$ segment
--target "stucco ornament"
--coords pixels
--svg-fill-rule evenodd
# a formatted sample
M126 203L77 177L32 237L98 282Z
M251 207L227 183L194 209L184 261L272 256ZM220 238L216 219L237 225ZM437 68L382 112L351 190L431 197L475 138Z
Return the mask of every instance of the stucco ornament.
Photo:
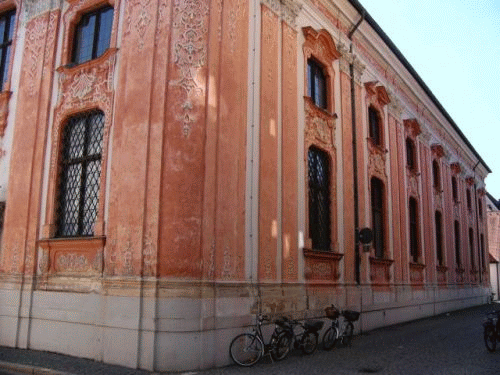
M192 101L194 96L203 94L204 88L197 82L197 76L201 68L206 65L207 55L206 39L208 31L208 2L201 0L176 0L174 7L175 16L173 26L178 36L174 44L174 63L178 68L180 77L172 83L173 85L178 86L185 92L185 100L182 106L182 113L177 117L182 123L182 130L185 137L189 136L192 125L196 119L193 109Z
M56 264L56 271L77 272L82 272L86 271L89 267L88 260L86 256L82 254L74 253L65 253L57 257Z

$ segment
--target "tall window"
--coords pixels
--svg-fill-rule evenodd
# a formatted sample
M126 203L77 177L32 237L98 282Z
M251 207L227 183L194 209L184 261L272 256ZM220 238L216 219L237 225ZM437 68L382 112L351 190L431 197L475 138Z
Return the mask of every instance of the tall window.
M329 158L327 153L313 146L309 148L308 155L309 200L309 231L312 242L313 249L324 250L330 250L331 243L330 228L330 184L329 177L330 171Z
M113 17L113 8L109 6L105 6L92 12L83 15L80 21L75 28L74 39L74 46L73 50L72 63L79 64L96 58L100 56L109 48Z
M416 160L416 150L414 141L410 138L406 138L406 146L407 162L407 166L410 171L416 171L417 167Z
M480 236L480 242L481 250L480 248L481 264L481 270L484 271L485 271L486 267L485 250L484 245L484 236L482 233Z
M466 192L467 204L467 208L470 212L472 209L472 202L471 193L470 189L467 189Z
M100 186L101 162L104 122L104 114L100 111L95 110L77 115L69 119L62 132L62 146L59 179L59 190L57 214L57 224L56 237L92 236L94 232L94 224L97 216L98 200Z
M453 201L456 203L458 203L458 189L457 180L455 176L452 176L452 193Z
M373 232L374 236L373 240L373 244L375 251L375 256L379 258L384 258L385 236L385 231L384 224L385 226L384 197L384 187L382 181L376 178L371 178L371 206L373 226Z
M476 267L475 263L474 250L474 233L472 228L469 228L469 240L470 260L471 269L475 269Z
M323 109L327 109L327 89L326 78L324 73L323 68L319 63L312 59L309 59L307 67L308 89L308 95L312 100L316 106Z
M481 198L478 198L477 202L478 206L478 213L480 218L482 218L483 214L483 211L482 202Z
M457 267L460 268L462 263L461 260L461 242L460 237L461 239L460 232L460 225L458 220L454 220L454 228L455 248L455 258Z
M444 265L443 246L443 233L442 220L442 216L441 212L437 211L435 213L435 219L436 251L437 255L438 265Z
M433 178L433 184L435 189L437 190L441 190L441 184L440 173L439 162L438 164L437 160L434 160L432 164Z
M382 146L382 133L380 116L378 110L371 106L370 106L368 111L369 127L369 135L375 145Z
M0 80L1 78L0 87L0 91L4 91L4 85L8 78L8 74L9 66L12 44L13 35L15 24L15 10L11 10L0 15L0 59Z
M418 239L419 235L418 216L418 211L417 200L412 197L409 201L409 218L410 240L410 254L412 258L413 263L418 263L419 257L419 243Z

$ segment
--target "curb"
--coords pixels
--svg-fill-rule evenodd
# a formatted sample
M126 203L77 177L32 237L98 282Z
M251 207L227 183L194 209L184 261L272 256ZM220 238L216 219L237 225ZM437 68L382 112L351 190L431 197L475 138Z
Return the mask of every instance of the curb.
M47 368L33 366L14 363L10 362L0 361L0 368L3 369L18 372L25 374L42 375L75 375L70 373Z

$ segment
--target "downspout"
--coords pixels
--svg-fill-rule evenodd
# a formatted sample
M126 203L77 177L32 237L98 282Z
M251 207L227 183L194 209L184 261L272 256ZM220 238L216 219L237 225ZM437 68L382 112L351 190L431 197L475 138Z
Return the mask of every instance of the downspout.
M353 46L352 39L353 35L365 18L365 10L363 10L360 19L348 34L348 37L350 41L350 47L349 51L351 55L351 60L349 66L351 90L352 132L353 171L353 180L354 210L355 241L355 275L356 283L359 285L361 281L360 274L360 267L361 261L360 252L359 229L359 199L358 184L357 163L356 118L355 91L354 68L354 59L352 58L353 50Z

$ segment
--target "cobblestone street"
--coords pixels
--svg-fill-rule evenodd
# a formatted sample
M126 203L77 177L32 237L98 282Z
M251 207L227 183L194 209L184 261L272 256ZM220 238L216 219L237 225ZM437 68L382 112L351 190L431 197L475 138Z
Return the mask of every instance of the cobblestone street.
M269 359L265 359L252 368L240 368L235 366L196 373L198 375L267 374L285 375L302 374L367 374L372 373L381 374L428 375L471 374L500 374L500 349L495 353L490 353L486 350L482 336L482 323L485 313L500 308L500 305L493 304L450 313L431 318L371 331L355 337L351 348L339 346L330 352L319 350L311 356L304 356L296 350L283 362L271 363Z

